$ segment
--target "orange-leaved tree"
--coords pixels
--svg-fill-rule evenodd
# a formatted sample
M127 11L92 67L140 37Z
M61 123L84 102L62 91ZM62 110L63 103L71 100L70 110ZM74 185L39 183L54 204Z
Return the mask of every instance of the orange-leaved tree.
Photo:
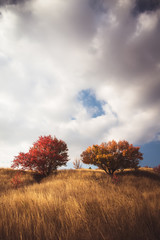
M27 153L20 152L19 155L14 158L13 163L11 167L13 168L17 168L21 167L24 170L33 170L43 175L43 176L47 176L49 175L60 166L65 165L67 165L66 164L68 160L68 150L67 145L64 141L60 140L59 141L56 137L52 138L50 134L49 136L39 137L38 141L36 141Z
M117 142L113 140L107 143L103 143L100 145L93 145L92 147L88 147L85 151L82 152L81 157L82 162L86 164L92 164L97 166L102 169L108 174L112 176L115 171L121 169L131 168L135 168L136 169L138 167L139 161L143 159L143 154L139 151L140 147L135 147L131 144L130 144L126 141L125 140Z

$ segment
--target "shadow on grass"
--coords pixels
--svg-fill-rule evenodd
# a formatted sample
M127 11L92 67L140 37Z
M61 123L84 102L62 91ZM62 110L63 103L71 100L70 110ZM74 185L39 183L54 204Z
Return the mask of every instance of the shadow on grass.
M43 178L44 180L44 176L38 173L33 173L33 176L32 174L34 181L35 179L36 183L40 183L42 180Z
M160 181L160 175L157 174L153 172L142 170L138 170L132 171L133 170L129 171L126 171L117 173L116 175L119 176L132 176L141 177L145 177L156 181Z
M54 171L54 172L47 176L43 175L39 173L35 173L37 172L33 173L32 177L33 175L34 180L38 183L39 183L44 179L48 179L49 177L56 176L57 175L57 171Z

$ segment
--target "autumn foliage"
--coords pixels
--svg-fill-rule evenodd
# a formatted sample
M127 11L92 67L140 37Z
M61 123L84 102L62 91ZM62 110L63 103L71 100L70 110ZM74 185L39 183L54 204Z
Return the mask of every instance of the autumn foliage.
M20 152L19 155L14 158L13 163L11 167L13 168L17 168L21 167L24 170L33 170L45 176L49 175L60 166L65 165L67 165L66 164L68 160L68 156L67 152L68 150L67 146L65 142L61 140L59 140L55 137L53 138L49 135L50 136L39 137L38 141L33 144L33 148L32 146L27 153Z
M139 160L143 160L142 153L139 152L140 147L135 147L131 144L130 144L126 141L125 140L117 142L113 140L107 143L103 143L100 145L94 145L91 147L89 147L81 154L82 162L86 164L91 164L95 165L104 170L107 174L112 175L115 171L120 169L122 170L128 168L137 168L139 163Z

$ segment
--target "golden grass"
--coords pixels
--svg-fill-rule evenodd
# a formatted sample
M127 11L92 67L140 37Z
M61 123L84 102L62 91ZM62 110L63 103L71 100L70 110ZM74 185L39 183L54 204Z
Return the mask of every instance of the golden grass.
M0 239L7 240L57 240L123 240L158 240L160 235L160 178L153 173L146 173L144 170L137 173L131 172L119 173L120 184L113 184L111 180L106 174L101 171L96 170L60 170L57 174L44 179L39 183L33 184L34 180L31 173L26 173L26 183L28 184L27 176L32 184L18 189L12 189L10 187L1 192L0 201ZM0 172L4 181L9 181L9 177L5 180L2 168ZM10 170L4 170L9 172L8 177L11 173Z
M7 191L7 192L12 189L13 189L13 185L11 184L11 180L15 175L18 171L16 171L12 169L5 168L1 168L0 171L0 194ZM23 185L27 186L28 185L35 183L35 178L34 180L32 172L28 171L27 172L25 171L21 171L22 173L22 177Z

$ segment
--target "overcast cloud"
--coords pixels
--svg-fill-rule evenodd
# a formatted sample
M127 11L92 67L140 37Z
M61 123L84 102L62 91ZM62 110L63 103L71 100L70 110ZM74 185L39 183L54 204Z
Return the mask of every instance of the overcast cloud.
M1 1L0 13L0 166L9 166L14 156L18 155L19 151L26 151L40 135L51 135L64 140L68 144L70 156L72 160L90 145L114 139L125 139L134 144L142 144L156 140L160 140L160 16L159 1L106 0L46 0L10 1Z

